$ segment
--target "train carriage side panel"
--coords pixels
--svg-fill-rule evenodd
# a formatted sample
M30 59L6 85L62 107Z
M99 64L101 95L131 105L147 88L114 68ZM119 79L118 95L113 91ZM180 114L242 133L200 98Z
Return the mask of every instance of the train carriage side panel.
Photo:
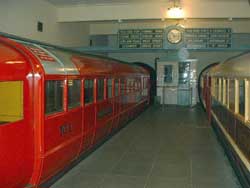
M24 53L23 51L17 49L16 43L12 42L7 39L0 37L0 82L0 186L11 188L24 187L29 184L33 171L35 160L34 132L35 128L34 126L33 109L34 109L33 102L33 86L34 82L33 71L30 60Z

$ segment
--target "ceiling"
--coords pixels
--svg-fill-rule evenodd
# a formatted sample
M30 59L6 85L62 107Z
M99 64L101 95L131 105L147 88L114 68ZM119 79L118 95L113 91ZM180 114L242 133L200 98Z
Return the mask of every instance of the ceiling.
M137 3L154 2L154 3L161 2L166 2L164 3L171 1L175 1L173 0L45 0L53 4L58 6L69 5L84 4L91 5L116 4L126 4ZM250 3L250 0L208 0L211 1L220 1L224 2L241 1L249 1ZM189 1L187 0L175 0L178 1ZM208 1L206 0L198 0L201 1Z
M46 0L55 5L67 5L84 4L90 5L107 4L120 4L137 3L152 2L152 0ZM153 0L153 2L167 2L170 0Z

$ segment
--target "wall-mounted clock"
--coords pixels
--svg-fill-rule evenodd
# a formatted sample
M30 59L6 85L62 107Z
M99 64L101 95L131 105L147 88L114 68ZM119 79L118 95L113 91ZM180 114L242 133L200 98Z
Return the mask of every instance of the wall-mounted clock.
M181 42L182 38L182 32L178 29L174 29L176 28L169 30L167 34L167 38L169 42L173 44L177 44Z

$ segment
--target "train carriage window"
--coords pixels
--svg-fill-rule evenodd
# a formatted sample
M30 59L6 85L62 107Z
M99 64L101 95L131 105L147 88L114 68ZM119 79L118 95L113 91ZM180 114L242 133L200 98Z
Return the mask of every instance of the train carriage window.
M131 89L131 79L127 79L126 84L127 82L126 87L126 93L130 93Z
M222 98L223 103L226 107L227 103L227 79L224 78L223 80L223 84L222 91L223 91Z
M222 87L223 89L222 80L223 79L219 78L218 92L218 101L221 102L222 102L222 92L223 94L222 89L223 91Z
M223 98L224 94L224 80L225 79L221 78L221 87L220 98L221 100L220 101L224 104Z
M211 85L211 92L213 97L215 97L215 80L216 79L212 78Z
M132 78L128 79L127 80L127 93L129 93L133 92L133 87L134 79Z
M146 76L144 79L144 85L145 87L143 88L148 88L148 83L149 85L148 80L148 78Z
M85 105L93 103L94 95L94 80L85 80L84 83L84 101Z
M234 113L235 109L235 80L230 80L229 83L229 107Z
M218 101L219 99L219 78L214 78L216 79L215 84L215 97Z
M97 100L102 101L100 100L104 100L104 79L98 79L97 82Z
M7 123L14 122L23 119L23 82L21 81L0 81L0 105L1 103L0 110L0 125Z
M60 80L48 80L50 81L46 81L45 91L46 93L45 98L46 96L45 102L46 100L45 106L45 110L46 114L49 114L63 111L63 94L64 82Z
M226 79L225 82L225 104L227 107L229 103L228 98L228 79Z
M68 108L70 108L70 109L75 107L79 107L81 104L81 80L68 80Z
M112 82L114 81L112 79L108 79L107 82L107 86L108 96L107 94L108 98L112 98L112 90L113 86L112 88L113 84Z
M216 87L217 79L216 78L212 78L212 87L213 93L213 97L216 99L217 88Z
M202 88L204 88L204 80L203 76L201 77L200 86Z
M244 80L239 80L239 114L243 116L244 118L245 114L245 85Z
M126 90L125 85L125 79L121 79L121 84L120 82L121 87L120 85L121 89L121 95L124 95L126 92L125 88Z
M117 78L115 81L115 96L119 96L119 80Z

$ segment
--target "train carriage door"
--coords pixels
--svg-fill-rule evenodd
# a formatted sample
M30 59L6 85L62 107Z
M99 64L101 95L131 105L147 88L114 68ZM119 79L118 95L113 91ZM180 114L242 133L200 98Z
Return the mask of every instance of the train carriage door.
M97 79L96 86L97 89L96 90L97 93L96 98L96 131L94 143L98 143L102 141L106 136L111 128L112 124L113 111L112 100L111 101L112 95L112 79L109 79L100 77L100 78ZM111 93L108 91L109 89L108 85L111 84ZM111 96L108 96L108 94L111 94Z
M109 107L112 107L112 113L110 115L110 119L111 117L110 122L111 124L108 131L108 133L109 135L112 130L113 125L114 121L114 112L115 114L114 110L115 106L114 99L115 101L114 90L114 79L110 78L108 78L106 84L107 82L106 87L107 89L106 94L107 102Z
M34 144L33 107L34 103L33 102L32 97L34 93L32 93L32 81L27 75L27 79L18 81L16 80L3 80L4 76L7 77L5 73L9 73L11 76L11 68L10 71L3 73L0 77L0 146L0 166L1 170L0 175L0 181L1 187L22 187L29 183L32 173L34 166ZM3 67L0 65L1 69Z
M119 100L120 90L120 86L119 82L120 82L118 78L115 78L114 81L114 90L113 88L114 92L114 115L113 126L113 130L118 128L119 122L120 109Z
M83 120L84 124L83 133L84 141L83 139L82 151L88 150L92 146L93 140L95 133L95 107L94 100L95 96L94 91L95 90L94 85L94 79L90 78L85 78L84 83L84 108L83 113L84 115Z
M77 157L79 150L81 141L81 137L79 136L81 132L81 123L79 119L81 117L70 117L74 114L72 111L72 114L67 112L67 102L69 101L67 98L67 93L72 91L68 91L68 84L67 80L65 76L51 76L45 80L45 104L44 137L44 150L45 150L42 176L40 181L42 182L46 180L55 174L62 169L73 160ZM72 105L76 105L76 104L72 102L79 101L79 97L70 101ZM77 80L72 83L72 87L74 83L74 87L79 85ZM80 104L77 102L77 107L80 108ZM78 91L74 91L79 95L79 89ZM75 118L72 122L71 120Z
M83 138L83 133L82 120L83 116L82 111L82 82L80 77L72 76L68 77L67 86L67 109L66 122L66 126L68 125L69 126L69 130L68 131L66 127L61 127L61 134L67 134L67 131L73 132L72 133L72 137L71 135L72 142L75 142L74 146L78 147L78 153L79 155L81 149L80 148Z
M211 122L211 108L212 98L211 94L212 80L211 76L206 76L206 87L205 85L206 89L206 100L205 98L206 102L207 114L208 115L209 125Z
M163 104L177 104L177 99L178 81L179 79L178 74L178 63L176 62L159 62L157 65L157 96L161 97L160 98L160 103Z

